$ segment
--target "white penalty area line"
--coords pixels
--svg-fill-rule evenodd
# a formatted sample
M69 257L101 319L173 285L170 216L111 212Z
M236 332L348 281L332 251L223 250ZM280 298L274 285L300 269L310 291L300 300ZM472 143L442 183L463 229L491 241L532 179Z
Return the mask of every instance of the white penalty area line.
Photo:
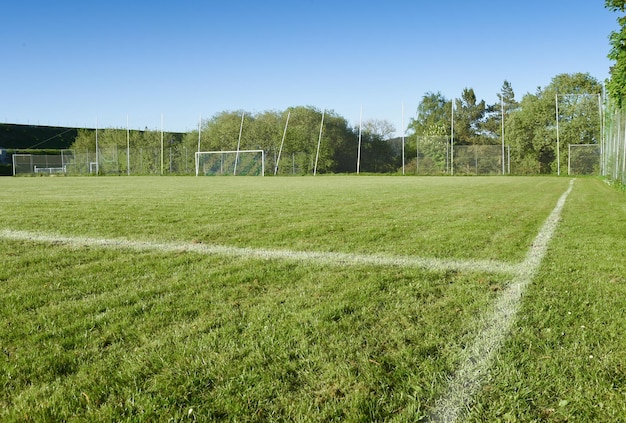
M487 260L466 260L426 258L403 256L369 255L333 252L315 252L261 249L194 243L140 241L131 240L70 236L47 233L11 230L0 230L0 238L7 240L56 244L74 248L92 247L141 251L172 252L182 252L233 257L246 259L271 260L287 260L340 267L369 265L387 267L414 268L421 268L430 271L458 271L496 273L515 275L519 272L519 265Z
M461 367L456 372L451 379L446 392L436 403L434 411L430 418L430 422L452 423L457 421L469 408L472 399L487 377L495 354L503 342L514 322L519 308L522 296L526 288L532 281L547 251L549 243L553 237L558 225L559 219L566 200L573 188L574 179L571 179L568 188L562 195L540 230L533 243L524 261L520 266L512 281L499 297L490 313L482 318L482 330L477 336L473 344L469 345L463 352Z

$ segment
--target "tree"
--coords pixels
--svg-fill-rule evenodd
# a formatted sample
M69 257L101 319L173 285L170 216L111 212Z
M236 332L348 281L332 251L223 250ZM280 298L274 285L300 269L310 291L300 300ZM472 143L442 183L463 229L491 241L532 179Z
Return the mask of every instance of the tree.
M386 120L370 119L363 122L363 131L367 132L374 135L381 140L388 140L395 131L396 130L393 124Z
M574 74L562 74L555 76L547 87L538 90L536 94L527 94L522 100L518 108L511 113L509 119L505 123L505 130L507 134L507 141L511 144L513 158L521 167L515 171L521 173L554 173L559 166L555 158L561 157L560 167L565 164L567 148L567 144L592 143L598 142L599 132L599 104L597 95L601 90L601 84L588 74L578 73ZM561 150L557 153L556 109L557 95L559 100L559 133Z
M621 108L626 97L626 16L622 16L617 19L620 27L619 31L613 31L610 35L610 49L608 57L616 63L610 69L610 78L607 84L607 89L611 98L616 102L617 106ZM626 12L626 0L605 0L605 7L614 12Z
M267 111L254 115L250 115L248 120L244 121L244 129L246 136L242 138L242 144L241 149L247 149L256 150L261 149L265 151L266 169L274 170L279 151L287 113L276 111Z
M497 95L499 101L495 104L487 106L485 122L482 126L483 135L489 140L493 142L500 141L502 133L502 120L504 114L504 119L506 122L508 116L519 107L519 103L515 99L515 95L511 83L506 80L503 83L501 90Z
M241 128L242 114L244 115L244 126L242 132L242 143L246 144L247 140L243 140L244 134L246 137L250 134L248 130L252 119L251 115L241 110L237 111L225 111L215 114L212 118L202 123L202 150L207 151L236 150L239 139L239 133Z
M405 152L408 159L407 167L419 173L441 173L446 167L447 158L450 140L452 108L452 101L448 100L440 93L427 92L422 98L417 109L417 117L411 120L407 129L411 134L407 141Z
M451 114L451 101L447 100L440 92L435 93L429 92L422 97L417 109L417 117L409 122L408 130L421 136L437 136L448 135L450 130Z
M511 147L512 158L518 165L514 172L523 174L550 173L551 169L550 165L555 157L555 146L553 129L555 125L554 108L554 100L551 104L547 98L542 97L542 92L535 94L528 94L524 96L517 111L511 114L510 118L505 123L505 131L507 135L507 140Z
M389 140L395 129L389 121L372 119L363 123L361 138L361 154L360 171L365 172L390 172L395 170L394 157L394 152ZM398 161L401 165L401 156Z
M478 102L473 89L465 87L460 98L456 99L456 103L454 119L454 140L455 144L478 144L482 143L482 139L481 128L486 111L486 105L484 100Z
M240 111L219 113L202 123L201 149L205 151L210 150L236 150L238 142L240 128L242 132L240 149L265 150L267 166L275 166L280 152L279 173L290 174L294 172L304 174L311 173L316 160L322 112L312 107L290 107L284 111L267 111L256 114ZM325 111L324 124L317 166L318 173L353 170L354 165L346 166L351 157L356 157L356 147L355 135L344 118L331 111ZM198 131L193 131L185 136L183 144L189 148L197 149ZM288 113L290 117L282 151L280 149L286 121ZM241 127L243 113L243 127Z
M357 133L350 127L346 119L340 116L335 111L326 111L321 148L320 159L318 166L318 173L329 172L354 172L356 164L356 153L358 141Z

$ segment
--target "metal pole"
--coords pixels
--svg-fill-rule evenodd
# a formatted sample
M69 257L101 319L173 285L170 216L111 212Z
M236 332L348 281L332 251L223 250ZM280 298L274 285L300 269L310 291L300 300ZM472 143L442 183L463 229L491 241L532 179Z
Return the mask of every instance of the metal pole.
M202 118L200 114L198 124L198 142L197 153L200 153L201 143L201 126ZM199 174L199 154L194 154L194 161L196 173L196 176L200 175Z
M236 175L237 166L238 162L240 146L242 134L243 124L244 122L245 112L242 112L242 116L240 126L239 136L238 140L236 156L235 160L234 167L233 175Z
M200 114L198 124L198 146L197 151L200 152L201 146L201 126L202 118Z
M501 97L501 128L502 150L502 173L504 176L505 172L505 148L504 127L504 107L503 98L501 94Z
M598 94L599 108L600 130L600 137L598 143L600 147L600 175L604 175L603 167L604 135L604 118L603 107L602 94Z
M286 121L282 138L281 143L280 145L277 159L275 160L275 164L274 175L278 174L277 173L278 168L282 151L285 139L289 121L290 115L290 111L288 111L288 113Z
M623 151L622 162L622 178L621 176L622 183L624 182L624 178L626 175L626 140L622 139L622 145L624 152ZM620 127L621 125L621 118L620 120ZM620 111L620 115L621 117L621 113Z
M568 144L568 173L567 171L568 177L571 173L571 144Z
M325 115L325 109L322 113L319 135L318 140L317 151L315 160L314 171L314 177L316 174L317 169L321 140L322 136L324 119Z
M511 145L507 146L507 156L508 170L508 174L511 174L511 167L510 150L510 146Z
M161 175L163 175L164 171L164 148L163 121L163 114L161 114L161 137L160 141L161 151L160 159L161 169Z
M96 117L96 131L95 135L96 147L96 175L99 175L99 155L98 136L98 120Z
M451 175L454 175L454 105L455 99L452 100L451 117L451 160L450 167Z
M419 136L416 132L416 175L419 175ZM419 119L419 107L416 113L416 123Z
M557 152L557 175L561 176L560 175L560 148L559 127L559 113L558 98L558 94L556 94L556 130Z
M130 138L129 123L129 119L127 114L127 116L127 163L127 175L130 176Z
M362 131L362 115L363 107L361 104L360 113L359 133L358 136L358 145L357 160L356 173L359 174L360 172L360 167L361 151Z
M405 141L404 120L404 103L402 103L402 118L401 123L403 131L402 136L402 174L405 175Z

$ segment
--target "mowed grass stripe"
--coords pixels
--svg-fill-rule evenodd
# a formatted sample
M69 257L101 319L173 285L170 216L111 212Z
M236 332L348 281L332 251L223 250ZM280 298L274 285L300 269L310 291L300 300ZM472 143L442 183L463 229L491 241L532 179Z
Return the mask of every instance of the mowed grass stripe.
M0 238L11 240L40 242L65 245L75 248L86 247L94 247L137 250L141 251L184 252L201 254L218 255L265 260L287 260L337 266L357 266L361 265L380 266L388 266L404 268L416 267L432 271L453 271L516 274L520 271L520 265L484 260L466 260L444 259L412 257L397 257L378 255L351 254L332 252L315 252L259 249L192 243L140 241L129 240L65 236L57 234L7 230L1 230Z

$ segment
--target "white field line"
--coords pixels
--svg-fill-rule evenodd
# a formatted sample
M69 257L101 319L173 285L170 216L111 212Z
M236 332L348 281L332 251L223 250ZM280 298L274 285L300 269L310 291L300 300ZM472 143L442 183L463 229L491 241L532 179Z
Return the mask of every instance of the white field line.
M186 252L201 254L265 260L286 260L336 266L348 266L369 265L408 268L420 268L432 271L457 271L480 272L509 274L513 275L519 273L519 265L487 260L465 260L426 258L403 256L368 255L331 252L315 252L260 249L192 243L138 241L119 239L65 236L48 233L8 230L0 230L0 238L8 240L37 242L59 244L74 248L89 247L95 247L115 249L127 249L139 251Z
M483 328L472 345L468 346L464 351L462 359L463 363L451 379L446 394L438 400L430 420L434 422L443 422L448 423L455 422L462 414L468 410L473 396L488 376L489 371L494 355L507 335L514 321L520 305L521 298L526 288L532 281L546 253L548 246L558 225L560 215L566 200L573 188L574 180L571 180L568 188L560 198L536 237L523 263L512 281L499 297L490 313L483 318L482 324Z

